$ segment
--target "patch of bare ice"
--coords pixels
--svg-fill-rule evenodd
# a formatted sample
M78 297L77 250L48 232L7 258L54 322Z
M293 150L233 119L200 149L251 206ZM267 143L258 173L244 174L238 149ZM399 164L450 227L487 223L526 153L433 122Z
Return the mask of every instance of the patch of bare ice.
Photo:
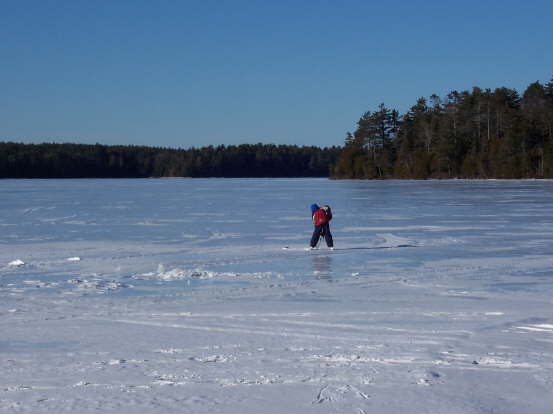
M217 355L213 355L202 357L196 357L194 356L189 358L189 360L194 361L205 363L216 362L228 362L236 359L236 357L232 355L221 355L215 354Z
M23 282L24 284L33 286L39 288L47 288L54 287L58 285L58 283L54 282L46 282L38 280L24 280Z
M417 242L410 239L398 236L391 234L387 233L385 234L376 234L376 235L384 245L388 247L411 246L416 246Z
M171 281L197 279L208 280L206 279L223 278L229 278L246 277L260 279L264 279L272 277L276 277L280 276L271 272L242 273L228 272L219 272L200 269L188 269L174 268L166 271L164 264L159 264L157 270L154 272L150 272L144 273L135 278L152 278L164 281Z
M81 292L85 292L104 293L108 291L112 291L123 288L129 288L133 286L123 283L114 281L110 281L101 279L94 279L90 280L84 279L71 279L66 282L76 285L77 290Z
M191 269L186 269L174 268L170 270L166 270L162 264L159 264L156 272L151 272L142 274L141 276L150 278L154 278L165 281L170 281L190 279L196 278L199 279L211 279L217 276L235 277L238 274L227 272L221 273L199 269L189 270Z
M221 240L231 238L237 238L241 237L239 233L220 233L222 232L208 230L209 235L208 240Z

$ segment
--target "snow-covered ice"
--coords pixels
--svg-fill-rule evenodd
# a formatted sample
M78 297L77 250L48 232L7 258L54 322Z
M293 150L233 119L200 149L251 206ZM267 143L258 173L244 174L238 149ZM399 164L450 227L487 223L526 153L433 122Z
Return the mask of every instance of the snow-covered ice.
M549 413L553 403L553 181L333 181L320 179L148 179L144 180L0 180L0 412L227 413ZM308 206L314 202L331 204L335 218L330 222L337 249L304 251L312 232Z

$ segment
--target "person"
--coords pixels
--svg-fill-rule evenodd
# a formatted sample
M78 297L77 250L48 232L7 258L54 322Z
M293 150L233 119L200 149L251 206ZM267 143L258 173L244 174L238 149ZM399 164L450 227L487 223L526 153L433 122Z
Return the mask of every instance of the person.
M334 249L333 240L329 225L329 223L332 218L332 212L330 206L326 205L320 207L316 204L312 204L310 207L312 216L312 220L314 225L314 229L312 237L310 243L310 249L314 249L317 245L321 237L325 237L324 238L328 247L332 250Z

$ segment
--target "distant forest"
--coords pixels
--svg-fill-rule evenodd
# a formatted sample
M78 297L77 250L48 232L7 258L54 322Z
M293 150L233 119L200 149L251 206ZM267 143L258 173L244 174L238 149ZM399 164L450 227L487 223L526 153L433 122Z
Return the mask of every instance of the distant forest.
M421 98L404 115L382 104L373 112L365 112L357 122L357 129L352 133L347 132L344 146L327 148L286 145L247 145L176 149L138 146L117 146L70 144L24 144L0 141L0 178L69 178L92 177L321 177L367 179L401 178L408 179L447 178L553 178L553 78L546 85L537 82L530 84L521 96L516 90L503 87L494 90L475 87L470 91L451 91L444 99L432 94L429 99Z
M187 149L174 149L137 146L116 146L73 144L25 144L9 142L0 142L0 178L82 178L86 177L101 178L113 177L117 178L132 177L328 177L331 169L339 156L340 148L301 147L290 145L248 145L207 147Z
M521 96L516 90L506 88L482 89L475 87L470 91L452 91L444 99L432 94L429 100L421 98L403 115L381 104L376 111L364 113L357 123L357 128L354 133L347 133L343 150L333 172L334 178L360 178L364 179L405 178L411 179L442 178L553 178L553 79L544 86L538 82L530 84Z

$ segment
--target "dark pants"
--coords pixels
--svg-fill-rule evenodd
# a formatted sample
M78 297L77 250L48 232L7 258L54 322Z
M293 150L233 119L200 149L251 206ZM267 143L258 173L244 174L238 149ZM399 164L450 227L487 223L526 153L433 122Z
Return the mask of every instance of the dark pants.
M329 223L326 223L319 226L315 226L314 229L310 244L311 247L315 247L317 244L321 236L325 238L326 243L328 247L333 247L333 240L332 235L330 231Z

